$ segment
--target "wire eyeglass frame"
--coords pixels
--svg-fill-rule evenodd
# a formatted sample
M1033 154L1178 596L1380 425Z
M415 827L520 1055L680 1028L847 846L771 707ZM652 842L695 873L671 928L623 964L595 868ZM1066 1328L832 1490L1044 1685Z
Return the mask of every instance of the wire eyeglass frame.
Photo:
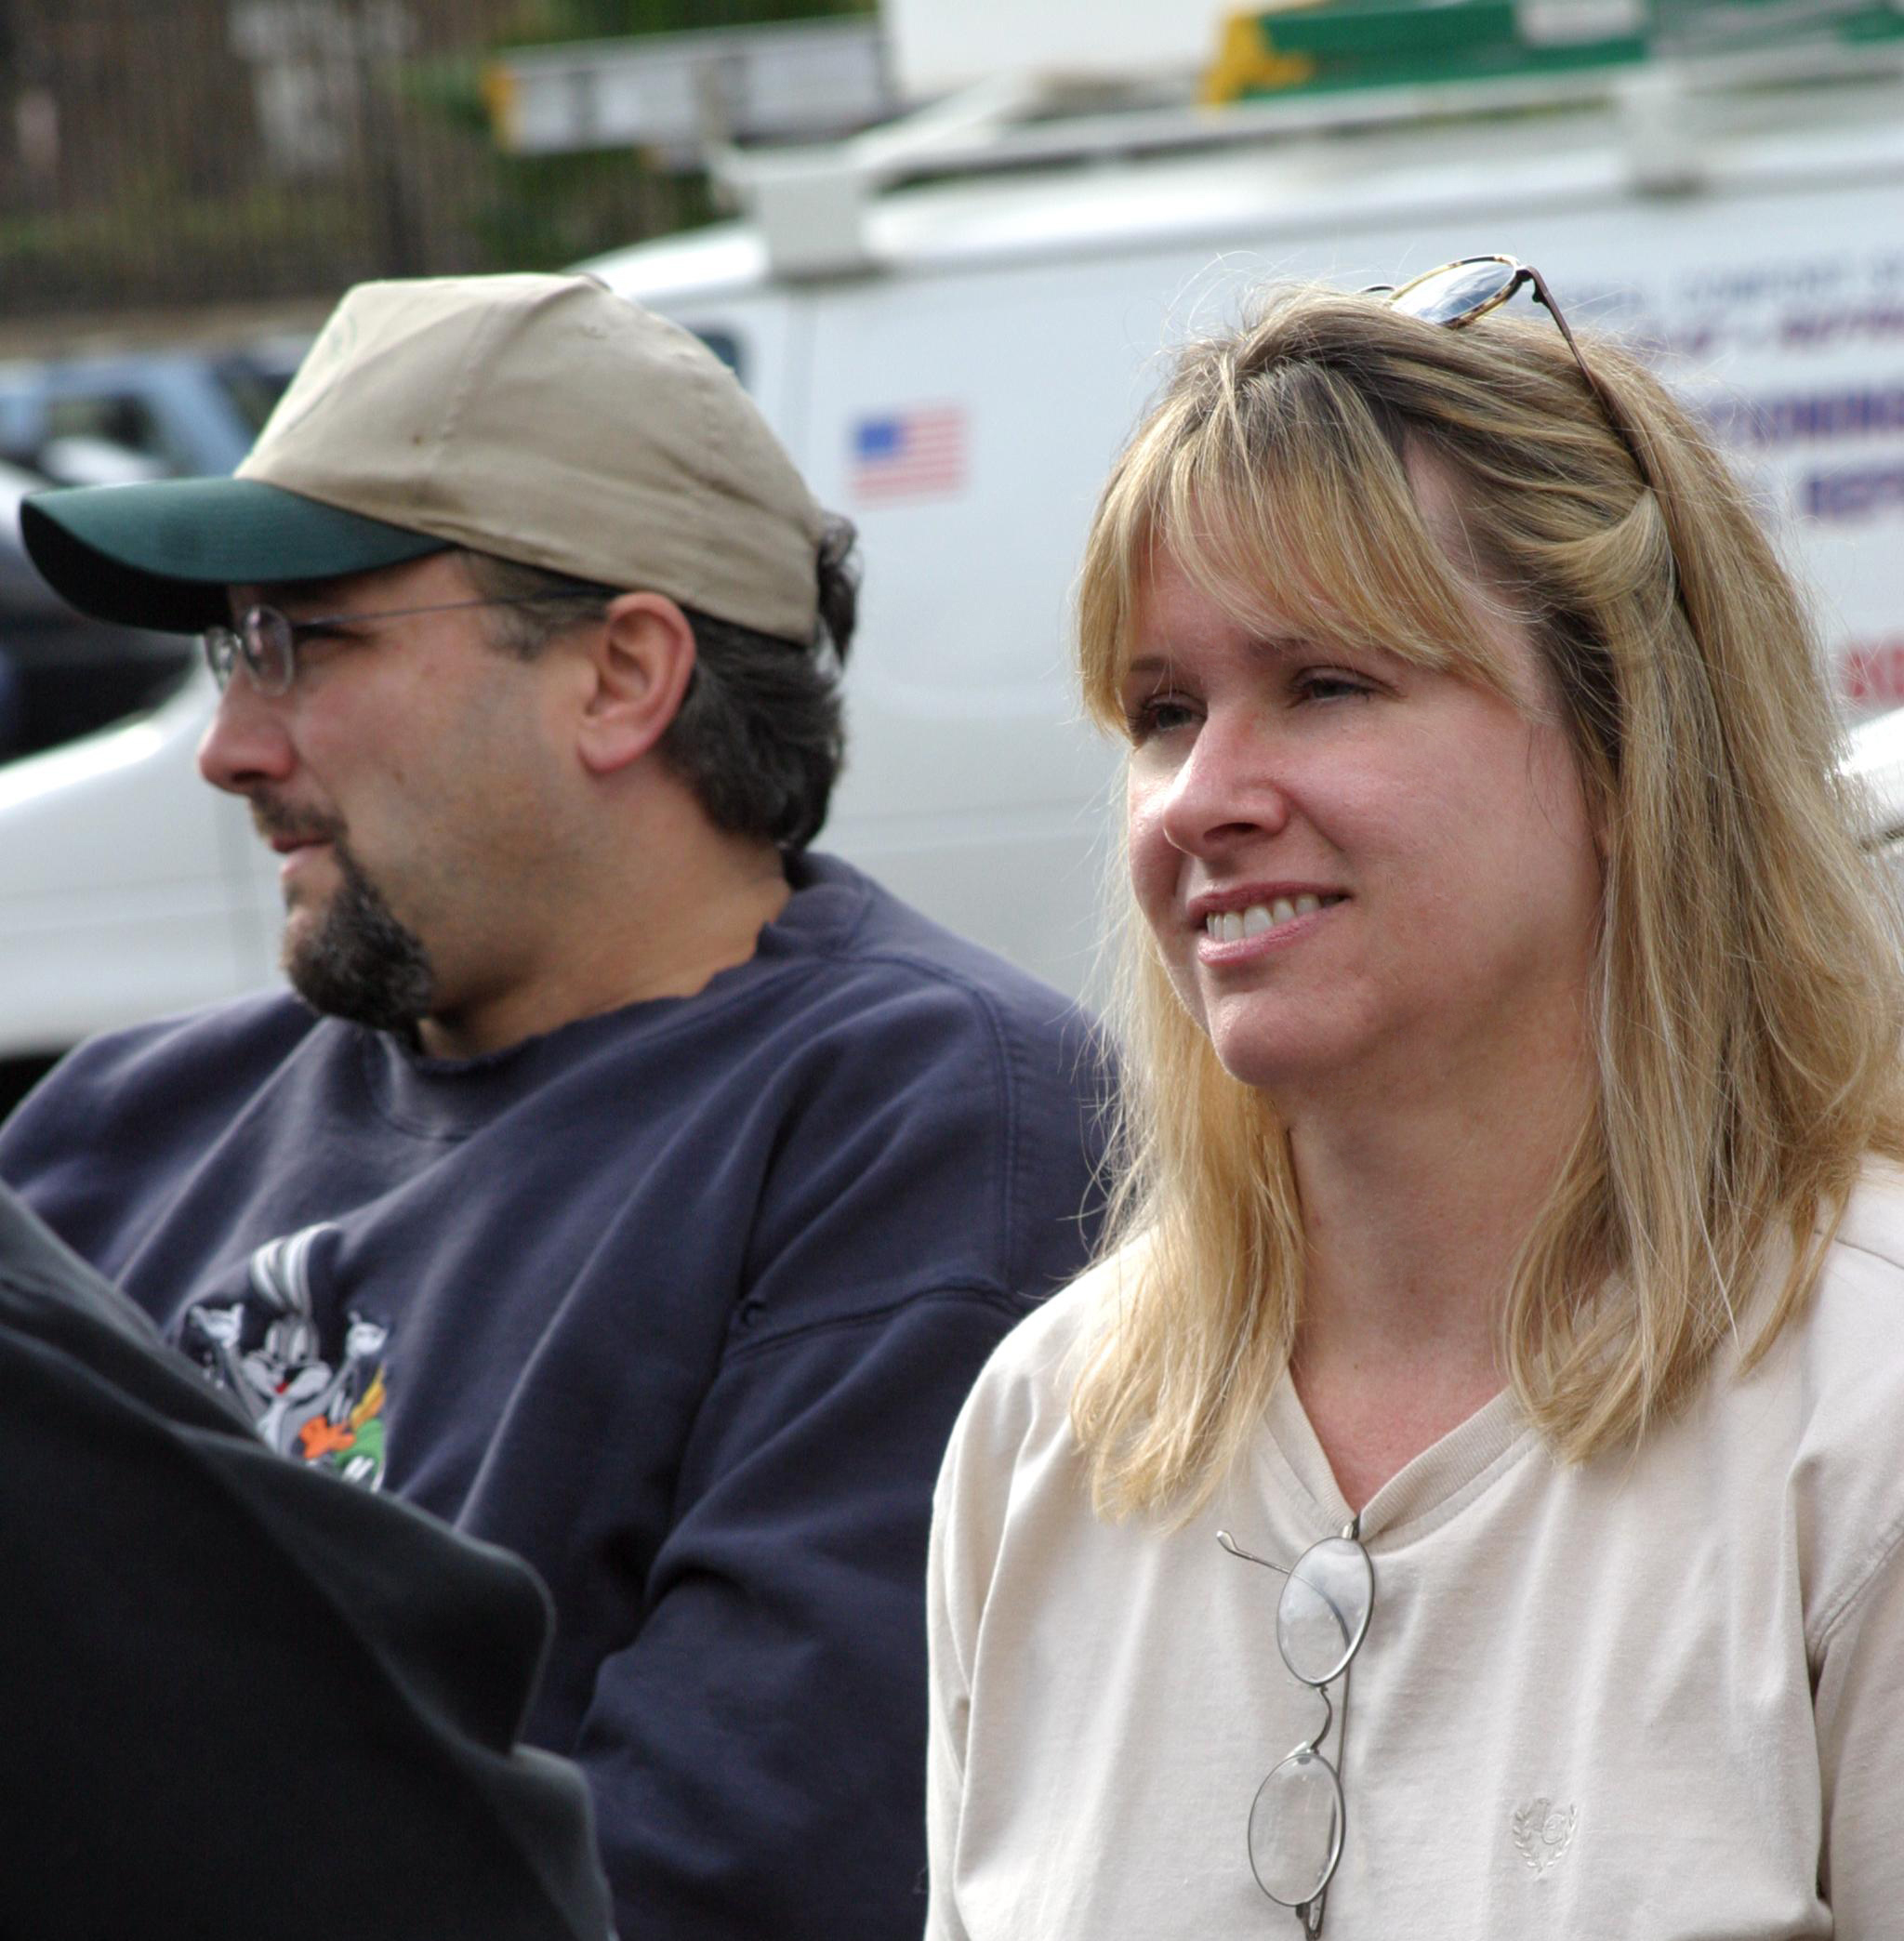
M256 605L245 611L235 627L216 625L204 630L200 638L207 665L219 693L225 692L241 661L258 693L274 699L289 693L297 679L297 652L301 637L340 627L468 609L589 599L589 590L579 587L500 598L482 598L369 613L330 614L294 622L272 606Z
M1324 1700L1322 1725L1275 1765L1257 1789L1247 1825L1246 1850L1254 1880L1266 1897L1296 1913L1307 1937L1321 1934L1328 1888L1340 1861L1345 1831L1345 1805L1340 1775L1348 1715L1348 1671L1366 1637L1375 1604L1374 1563L1359 1538L1359 1518L1352 1518L1340 1533L1310 1546L1291 1567L1285 1567L1243 1548L1224 1530L1217 1531L1217 1541L1228 1554L1268 1569L1286 1579L1277 1612L1277 1644L1287 1670ZM1328 1783L1331 1803L1329 1852L1315 1872L1316 1884L1299 1898L1279 1892L1264 1879L1265 1865L1258 1852L1258 1815L1284 1777L1300 1778L1308 1767L1318 1767ZM1296 1625L1288 1609L1291 1592L1299 1586L1326 1607L1341 1633L1342 1650L1321 1667L1300 1667L1291 1654L1289 1636ZM1360 1610L1345 1613L1318 1580L1320 1557L1338 1562L1348 1553L1359 1574ZM1319 1750L1339 1718L1334 1763ZM1329 1699L1328 1687L1341 1679L1340 1708Z

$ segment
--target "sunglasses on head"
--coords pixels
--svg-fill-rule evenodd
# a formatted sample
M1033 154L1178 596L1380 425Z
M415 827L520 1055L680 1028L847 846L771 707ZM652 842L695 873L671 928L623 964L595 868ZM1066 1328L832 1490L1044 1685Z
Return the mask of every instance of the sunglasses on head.
M1458 259L1428 271L1398 286L1381 284L1368 286L1361 294L1385 296L1390 307L1432 324L1453 329L1462 328L1507 302L1523 285L1531 288L1534 298L1552 317L1609 425L1628 453L1640 478L1649 490L1657 490L1653 474L1628 423L1612 396L1590 366L1547 283L1538 270L1506 254L1489 254Z

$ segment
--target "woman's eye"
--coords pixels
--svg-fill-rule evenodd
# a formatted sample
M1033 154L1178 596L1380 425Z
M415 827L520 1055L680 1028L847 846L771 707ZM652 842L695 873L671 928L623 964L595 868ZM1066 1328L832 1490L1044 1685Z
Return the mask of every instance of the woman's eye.
M1127 727L1131 742L1140 744L1157 734L1172 733L1192 723L1196 714L1188 703L1167 694L1148 696L1127 712Z
M1305 701L1331 701L1349 698L1367 698L1373 691L1367 678L1344 669L1326 667L1305 668L1293 678L1292 686L1298 699Z

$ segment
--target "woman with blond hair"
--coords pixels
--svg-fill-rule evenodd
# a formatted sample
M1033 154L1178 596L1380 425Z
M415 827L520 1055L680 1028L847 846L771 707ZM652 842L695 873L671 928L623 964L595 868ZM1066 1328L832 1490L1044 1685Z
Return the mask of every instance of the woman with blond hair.
M1904 1934L1904 1197L1898 940L1886 891L1834 773L1835 726L1799 601L1705 435L1646 371L1607 345L1580 349L1534 271L1486 257L1382 293L1287 290L1236 336L1194 346L1112 474L1091 531L1080 589L1080 667L1091 710L1127 737L1131 954L1124 1014L1123 1169L1107 1256L1000 1348L961 1417L942 1478L932 1559L931 1934L937 1941L1214 1941L1286 1933L1479 1941L1541 1934L1717 1940Z

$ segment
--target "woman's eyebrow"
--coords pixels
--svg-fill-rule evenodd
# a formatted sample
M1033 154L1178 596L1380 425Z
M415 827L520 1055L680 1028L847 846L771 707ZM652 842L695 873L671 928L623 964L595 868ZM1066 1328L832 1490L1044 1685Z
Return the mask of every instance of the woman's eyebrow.
M1298 633L1252 634L1244 644L1247 652L1254 657L1274 661L1283 661L1316 650L1316 640ZM1144 678L1168 678L1175 672L1175 657L1168 654L1159 653L1137 656L1125 663L1118 677L1119 681Z

